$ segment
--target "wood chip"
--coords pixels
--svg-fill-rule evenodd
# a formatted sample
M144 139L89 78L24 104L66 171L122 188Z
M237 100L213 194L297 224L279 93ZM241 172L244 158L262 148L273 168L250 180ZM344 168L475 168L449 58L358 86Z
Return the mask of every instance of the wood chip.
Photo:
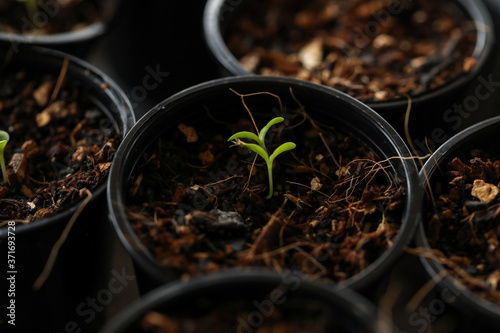
M492 290L497 290L500 278L500 270L496 270L487 277L487 281L489 285L490 285Z
M349 176L350 174L349 168L343 166L339 168L335 173L338 177L340 177Z
M241 65L248 71L252 72L256 70L260 62L260 56L256 53L251 53L241 58L240 61Z
M106 172L111 166L112 164L111 162L108 162L104 163L100 163L97 165L99 169L99 172L102 173Z
M179 323L178 322L159 313L155 312L148 312L142 320L142 326L146 329L150 329L159 330L162 332L169 332L175 333L180 331Z
M187 142L191 143L193 142L197 142L198 140L198 136L195 129L193 127L187 126L184 124L179 124L178 127L179 130L186 136Z
M67 117L70 113L70 112L66 105L63 101L56 101L43 110L41 113L37 114L36 119L37 124L39 127L43 127L50 123L52 118L59 119Z
M79 146L73 154L72 157L72 161L75 162L81 162L90 154L91 150L91 148L87 146Z
M39 219L52 215L55 212L51 209L47 208L41 208L35 213L35 217L34 218L38 220Z
M41 113L37 114L36 119L36 120L38 127L43 127L49 124L51 119L50 113L43 111Z
M308 70L312 70L320 66L322 61L323 55L323 42L321 38L316 38L302 48L299 53L298 56L300 60L304 67Z
M15 153L12 157L7 167L7 171L8 181L11 186L20 183L22 183L25 177L26 166L27 166L25 155L22 153Z
M29 141L25 141L22 146L23 153L24 153L27 159L33 158L34 157L40 153L40 149L37 144L34 140L27 140Z
M393 46L396 44L397 40L392 36L385 34L379 34L373 41L373 47L376 49L380 49Z
M469 57L464 60L463 71L466 73L470 72L471 70L475 65L477 61L476 59L472 57Z
M213 162L215 159L214 155L208 150L206 151L201 153L200 152L198 156L203 165L207 165L213 163Z
M132 197L134 197L136 195L141 183L143 178L143 174L141 173L134 182L132 186L129 191L129 195Z
M495 199L499 192L499 188L496 186L492 184L485 183L483 180L478 179L474 181L472 190L471 191L471 195L478 198L479 199L483 202L485 203L489 203L493 200Z
M54 85L55 84L51 81L47 81L43 83L33 92L33 96L37 103L40 107L44 107L46 106L48 102L50 97L50 93L52 92Z
M314 177L311 181L311 189L314 191L319 191L322 187L322 185L319 178L318 177Z

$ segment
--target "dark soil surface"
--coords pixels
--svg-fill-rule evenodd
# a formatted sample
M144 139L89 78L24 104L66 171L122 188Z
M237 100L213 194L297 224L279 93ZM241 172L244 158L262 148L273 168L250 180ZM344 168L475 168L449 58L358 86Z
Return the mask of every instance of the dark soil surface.
M106 0L68 0L64 1L58 0L42 0L34 1L39 5L34 12L28 9L30 7L25 3L33 2L33 0L24 1L12 0L4 0L0 2L0 32L18 33L34 35L46 35L67 32L77 30L101 20L103 15L103 3Z
M340 133L334 128L313 120L300 108L289 115L285 122L274 126L267 134L267 148L273 151L281 142L292 141L298 145L294 150L283 153L274 162L274 196L267 201L268 187L267 169L261 158L248 150L227 142L230 136L239 131L256 131L250 120L242 119L237 123L224 123L224 119L207 120L204 128L194 128L187 124L180 124L145 152L131 178L127 208L128 217L139 237L163 266L185 277L232 267L266 267L278 270L296 269L308 275L340 282L363 270L390 247L401 226L401 212L405 203L404 190L393 177L393 171L387 161L378 161L374 153L354 138ZM258 126L260 128L269 121L268 115ZM200 110L200 117L207 117L206 110Z
M253 1L240 6L238 13L228 20L225 37L228 47L247 70L264 75L290 76L327 85L345 92L361 100L372 102L392 100L408 95L413 96L444 85L472 68L476 61L472 56L476 41L476 27L452 1L432 0L360 0L342 1L338 0L290 1L273 0L269 1Z
M111 122L101 110L89 100L85 89L80 83L65 77L60 87L57 83L58 76L37 73L31 71L19 70L19 71L3 73L0 79L0 119L1 129L9 133L10 139L5 149L5 158L7 165L8 183L0 185L0 220L14 220L20 223L28 223L51 215L71 202L87 195L85 190L91 190L107 173L122 135L117 134Z
M500 161L499 156L489 157L483 153L476 151L473 158L469 160L457 157L443 167L445 174L432 184L435 206L433 206L429 197L427 223L427 236L438 260L446 266L451 274L457 278L461 283L482 297L500 305L500 249L499 245L500 233L500 199L498 186L500 181Z

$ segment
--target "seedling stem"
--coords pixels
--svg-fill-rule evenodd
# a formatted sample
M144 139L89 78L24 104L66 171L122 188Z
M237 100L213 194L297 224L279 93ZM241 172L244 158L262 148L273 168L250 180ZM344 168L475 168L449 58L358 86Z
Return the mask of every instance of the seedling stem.
M269 193L266 199L270 199L273 195L274 191L273 186L273 176L272 171L274 159L283 152L294 149L297 145L292 142L286 142L281 145L269 156L264 139L270 127L276 124L284 121L284 117L276 117L270 121L267 125L262 128L258 136L254 133L245 131L239 132L231 136L227 142L235 140L235 143L240 146L244 147L253 151L263 158L266 163L268 171L269 187ZM242 142L241 139L251 139L257 142L259 145Z
M7 177L5 161L4 156L4 149L6 145L10 138L8 133L0 130L0 164L3 177L3 182L5 186L7 183Z

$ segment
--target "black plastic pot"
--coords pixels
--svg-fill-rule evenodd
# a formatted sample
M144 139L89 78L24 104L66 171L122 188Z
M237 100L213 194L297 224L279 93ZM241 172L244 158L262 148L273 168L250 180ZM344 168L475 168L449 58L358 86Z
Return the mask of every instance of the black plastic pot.
M94 297L101 287L101 281L105 283L109 282L111 245L114 234L109 226L105 202L102 198L107 184L103 181L91 190L93 197L76 221L60 251L50 276L40 290L34 291L32 286L43 270L52 248L61 235L71 217L80 205L82 200L77 200L57 214L29 224L17 225L15 229L0 228L0 248L5 257L1 274L0 285L2 292L2 309L6 309L8 303L15 299L15 327L8 324L9 317L4 316L0 322L1 330L14 329L19 332L57 332L64 331L66 323L73 322L84 331L88 327L98 327L98 316L87 323L76 311L78 305L86 301L87 297ZM17 53L8 55L1 53L2 62L8 66L4 69L26 69L27 76L33 72L49 73L57 77L60 71L64 59L70 59L65 79L79 82L82 95L86 95L96 106L106 114L115 130L123 135L134 125L135 119L130 103L118 86L105 75L83 61L58 51L22 45ZM14 267L7 267L7 249L8 241L13 240L15 249L12 259ZM12 281L14 286L13 295L6 297ZM6 277L15 277L7 282Z
M463 321L457 332L489 332L496 331L500 324L500 307L481 298L468 289L461 285L450 275L446 273L442 279L438 276L447 270L435 259L421 257L421 261L429 277L437 282L439 293L448 295L450 307L459 313L458 317ZM471 150L480 149L498 155L499 151L498 144L498 135L500 131L500 117L494 117L472 126L454 136L441 146L425 164L420 174L420 182L422 187L427 187L426 173L432 187L434 183L442 174L440 170L455 157L461 157L465 163L472 158ZM422 220L417 230L415 243L417 247L432 249L427 239L425 225L428 221ZM426 209L424 200L422 209ZM425 211L420 215L425 218Z
M252 76L221 79L207 82L183 91L166 100L148 112L133 128L122 144L117 153L115 163L111 169L108 181L108 201L111 219L122 242L134 260L139 287L144 292L176 279L176 275L162 267L153 255L147 250L133 230L126 216L126 198L128 191L128 182L141 154L164 133L177 128L178 123L211 124L205 109L219 119L231 119L248 116L242 107L240 98L228 89L232 88L242 94L260 91L267 91L281 96L284 105L297 106L290 94L289 87L307 109L308 114L363 142L382 160L392 156L409 157L410 153L398 134L379 116L372 110L353 98L330 88L304 81L287 78ZM401 230L394 243L378 260L363 271L343 282L342 285L360 290L372 285L386 274L402 253L404 247L413 235L418 214L418 199L420 189L417 185L417 170L413 160L393 158L390 162L407 193L403 214ZM260 95L252 97L252 108L255 113L272 115L268 97Z
M96 22L77 30L62 33L46 35L34 35L16 34L0 32L0 44L3 48L10 46L16 53L20 45L30 45L46 47L69 53L76 56L83 57L86 53L92 44L106 32L113 21L118 10L121 4L121 0L105 0L103 3L103 17L102 21ZM48 1L48 5L40 8L36 15L39 22L38 24L43 24L60 10ZM27 26L30 21L26 21Z
M102 332L110 333L143 332L141 322L146 313L154 311L177 319L179 315L194 319L206 315L231 302L236 302L245 309L229 308L237 313L238 309L242 312L239 318L230 314L221 319L211 321L214 326L219 322L228 323L225 319L234 319L234 332L255 332L267 321L278 315L278 311L292 311L295 318L314 320L318 317L327 318L324 331L309 330L305 328L304 332L398 332L397 330L386 318L379 314L371 303L356 293L346 289L339 291L335 291L303 279L296 275L283 276L275 273L255 272L234 272L223 274L214 274L193 280L188 283L176 283L156 289L122 313L105 327ZM313 314L304 309L312 305L322 309ZM243 318L244 311L249 314L248 320ZM212 331L216 331L217 327L212 327Z
M447 108L450 101L454 101L460 95L460 91L470 83L488 64L494 55L493 48L495 42L493 21L487 9L482 0L454 0L458 7L462 9L471 20L477 23L477 43L472 56L477 60L475 66L467 73L434 90L430 90L418 95L412 96L413 110L425 110L430 107L435 111L442 107ZM220 76L241 75L255 75L245 69L227 47L223 37L229 21L237 13L244 10L249 2L241 0L208 0L205 9L203 21L205 40L211 53L219 65L219 72ZM408 104L407 98L379 102L367 102L366 104L381 114L386 115L405 112Z

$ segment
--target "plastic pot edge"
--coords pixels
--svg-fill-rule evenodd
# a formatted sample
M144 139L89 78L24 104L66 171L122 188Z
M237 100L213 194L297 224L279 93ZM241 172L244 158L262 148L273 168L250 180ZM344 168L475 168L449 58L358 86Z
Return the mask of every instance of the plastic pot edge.
M27 52L36 54L44 57L44 61L63 61L63 59L69 59L68 72L79 72L88 85L93 85L100 86L105 83L108 87L103 90L110 102L109 109L115 108L116 115L108 114L106 115L116 120L120 116L120 129L124 138L135 122L135 116L130 102L120 87L109 77L98 69L84 61L76 57L63 52L38 46L22 45L19 52ZM47 228L51 225L68 219L78 208L80 200L77 200L65 209L54 215L29 224L21 225L16 226L16 235L21 235L28 232L34 232L42 228ZM93 196L92 200L102 195L105 189L108 180L104 179L92 190ZM0 239L7 236L7 232L6 228L0 228ZM34 57L34 62L38 61L38 57Z
M275 272L255 270L251 271L233 271L206 275L192 279L188 283L184 282L173 283L159 287L133 303L126 309L120 313L100 331L117 333L122 332L145 313L162 305L170 303L186 294L191 295L196 294L201 290L217 287L222 288L228 286L233 287L238 285L247 286L252 283L258 286L271 287L280 285L283 281L283 276ZM387 318L378 312L370 302L362 296L348 289L330 289L306 279L296 277L297 289L301 288L307 295L324 301L336 307L347 306L344 311L352 314L352 319L363 320L365 327L375 333L381 328L395 332L399 332Z
M482 29L478 30L478 40L473 54L476 58L476 64L471 71L458 77L446 84L430 91L412 97L412 105L418 105L437 98L440 96L449 94L453 91L462 87L479 75L491 56L496 39L494 32L494 27L493 20L486 6L482 0L455 0L460 6L466 10L466 14L470 15L474 21L479 22ZM259 75L248 71L242 67L236 57L234 57L227 47L222 37L220 26L220 22L224 15L230 15L237 7L243 3L243 0L232 1L235 3L233 4L226 3L228 0L208 0L206 4L203 19L203 31L205 41L212 56L222 68L226 75L246 76ZM409 102L405 99L399 100L380 102L365 102L368 106L382 113L391 113L397 111L405 110Z
M69 44L80 43L92 40L102 35L106 32L108 24L112 21L120 4L121 0L112 0L111 5L104 8L103 13L103 19L100 21L92 23L80 29L73 31L69 31L55 34L45 35L34 35L20 34L0 32L0 43L10 43L15 50L20 45L28 44L48 47Z
M180 104L193 93L222 87L229 84L266 83L271 82L281 84L299 85L308 89L313 89L322 94L331 94L331 98L341 99L344 103L353 103L357 110L366 118L372 120L378 126L392 145L402 156L411 157L410 152L395 130L380 116L365 105L348 95L328 87L301 80L284 77L249 76L224 78L203 83L180 92L160 103L139 120L126 137L116 156L117 163L111 169L108 181L108 202L111 220L117 232L122 243L137 263L154 275L156 280L165 282L165 271L157 263L156 259L145 249L128 222L121 202L124 202L123 195L116 190L114 184L120 184L124 175L123 166L130 155L135 141L142 136L144 129L162 117L162 113ZM420 189L418 185L418 170L413 160L404 159L400 162L404 165L407 189L407 205L403 217L405 221L393 245L386 251L371 265L361 272L343 282L342 286L352 288L356 290L362 289L369 284L368 276L374 277L380 277L385 270L395 262L399 256L395 254L403 251L401 249L409 243L416 229L419 206L415 204L421 198L417 194Z
M443 272L446 272L446 268L436 260L431 258L425 258L420 256L420 260L430 278L434 279L440 289L444 289L451 290L456 298L452 305L456 307L461 311L465 310L457 305L461 304L474 315L488 318L491 322L500 325L500 306L483 299L465 287L461 286L456 283L454 278L447 273L442 279L437 277ZM465 129L453 136L437 149L433 155L425 164L419 175L419 181L422 187L427 187L427 179L431 179L434 173L437 172L438 163L441 163L450 157L456 150L456 146L468 138L478 138L483 133L489 129L500 128L500 115L492 118L484 120ZM424 225L423 214L421 214L415 235L415 243L417 247L422 247L429 250L431 247L427 239Z

